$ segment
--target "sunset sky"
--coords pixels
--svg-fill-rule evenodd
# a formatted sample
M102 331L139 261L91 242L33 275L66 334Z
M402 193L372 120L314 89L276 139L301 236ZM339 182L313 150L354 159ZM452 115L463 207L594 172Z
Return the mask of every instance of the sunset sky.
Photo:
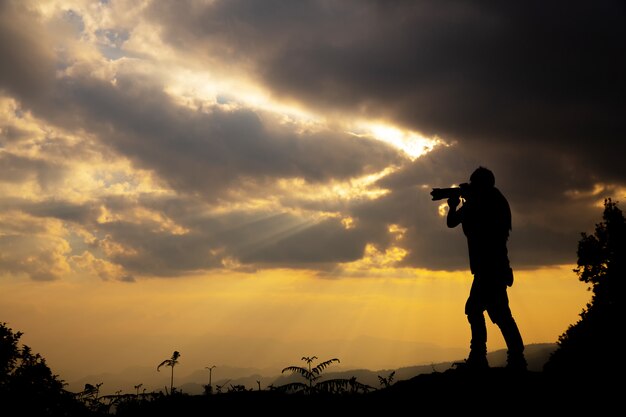
M463 358L469 347L469 326L462 311L471 282L463 231L445 227L446 206L430 200L430 188L460 184L480 165L491 168L514 213L509 252L517 280L509 292L512 310L527 344L553 342L578 316L591 294L575 275L577 241L601 219L604 199L626 200L626 23L624 1L526 1L522 2L326 0L36 1L0 0L0 316L64 381L99 372L114 372L133 366L155 366L180 350L180 373L215 365L281 367L297 364L302 356L337 357L345 367L389 368ZM499 331L489 324L489 350L505 347Z

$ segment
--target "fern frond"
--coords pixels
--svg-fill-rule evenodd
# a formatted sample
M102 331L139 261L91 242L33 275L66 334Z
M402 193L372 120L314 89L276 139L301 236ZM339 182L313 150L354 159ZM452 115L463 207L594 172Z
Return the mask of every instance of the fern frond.
M326 392L330 393L343 391L347 388L349 384L349 380L345 379L332 379L328 380L321 381L315 385L315 389L321 392Z
M350 379L350 383L349 384L352 390L353 391L358 392L359 390L366 393L372 390L375 390L375 388L369 385L358 382L355 377L354 377Z
M340 362L339 359L335 358L319 363L314 369L313 367L312 371L317 374L321 373L324 369L334 362Z
M309 372L306 368L295 366L291 366L284 368L281 373L286 373L284 372L289 371L293 373L298 373L303 375Z
M286 392L295 392L304 391L308 389L308 385L305 384L300 382L292 382L294 383L289 383L276 387L277 390L280 390Z
M157 366L157 371L160 371L160 367L165 366L170 366L170 362L172 362L168 359L169 360L165 360Z

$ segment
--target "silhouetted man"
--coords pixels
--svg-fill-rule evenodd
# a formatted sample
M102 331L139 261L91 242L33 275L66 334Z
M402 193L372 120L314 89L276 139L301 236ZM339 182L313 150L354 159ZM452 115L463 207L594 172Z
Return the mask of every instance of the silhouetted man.
M470 270L474 277L469 296L465 306L465 310L471 329L470 353L466 361L467 366L473 369L483 369L489 366L486 357L487 332L484 311L486 310L491 320L500 328L508 349L507 368L526 369L527 365L524 355L524 346L522 338L509 306L507 287L513 285L513 273L510 267L507 246L508 237L511 230L511 211L507 200L495 186L495 178L492 172L486 168L480 166L471 175L469 184L465 184L462 188L463 205L457 210L461 200L455 197L448 199L449 210L447 217L447 226L453 228L461 224L468 243Z

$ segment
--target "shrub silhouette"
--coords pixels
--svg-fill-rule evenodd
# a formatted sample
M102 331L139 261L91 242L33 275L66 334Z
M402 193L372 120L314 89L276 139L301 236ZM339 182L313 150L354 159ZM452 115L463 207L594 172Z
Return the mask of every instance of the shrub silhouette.
M623 309L624 285L626 278L626 223L623 213L611 199L606 199L604 203L603 220L595 226L594 235L583 233L578 245L578 266L574 269L580 281L590 285L593 297L580 314L580 320L569 327L558 339L558 346L544 366L544 372L601 374L621 363L622 357L620 336L624 313Z
M32 352L31 348L25 345L20 345L19 341L23 333L19 331L15 332L5 323L0 323L0 412L4 415L70 416L85 416L90 414L88 409L75 398L73 394L64 390L65 383L52 373L45 360L40 354Z

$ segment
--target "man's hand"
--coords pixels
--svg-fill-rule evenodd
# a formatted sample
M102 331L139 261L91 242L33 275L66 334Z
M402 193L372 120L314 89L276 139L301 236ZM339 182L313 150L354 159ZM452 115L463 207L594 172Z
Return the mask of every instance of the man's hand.
M459 205L461 201L459 197L450 197L447 201L449 208L446 222L448 227L452 228L458 226L461 222L461 214L462 209L456 210L457 206Z

